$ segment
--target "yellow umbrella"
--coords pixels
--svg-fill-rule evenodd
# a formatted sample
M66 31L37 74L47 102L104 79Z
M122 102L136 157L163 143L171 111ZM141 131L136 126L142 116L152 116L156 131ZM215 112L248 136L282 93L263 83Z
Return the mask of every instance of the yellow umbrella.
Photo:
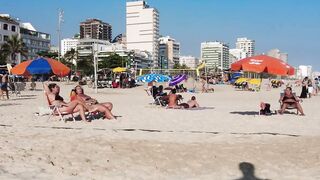
M112 70L114 73L120 72L124 72L128 69L122 67L119 67L115 68Z

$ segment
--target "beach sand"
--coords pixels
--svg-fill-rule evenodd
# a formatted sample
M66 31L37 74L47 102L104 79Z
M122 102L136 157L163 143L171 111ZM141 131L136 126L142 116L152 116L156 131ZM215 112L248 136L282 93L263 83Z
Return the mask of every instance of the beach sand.
M194 94L203 108L198 110L177 110L161 108L149 104L152 100L144 90L144 86L131 89L100 89L98 94L84 86L86 94L96 98L99 102L110 101L114 104L113 114L120 116L117 120L95 120L90 123L85 123L80 121L63 123L56 118L48 121L48 116L36 116L35 113L39 111L38 107L46 106L46 101L42 90L32 91L22 91L19 97L12 96L12 100L0 101L0 179L219 179L233 179L248 178L252 176L262 179L320 179L320 113L318 104L320 96L305 99L302 103L306 116L295 115L293 110L291 114L265 116L258 116L259 106L261 101L270 103L272 111L279 108L278 98L282 89L263 90L258 92L239 91L228 85L215 85L215 93L182 93L185 102ZM67 99L71 89L75 84L60 83L62 96ZM240 171L239 166L243 161L245 166ZM294 89L299 95L300 86ZM36 86L41 87L41 83Z

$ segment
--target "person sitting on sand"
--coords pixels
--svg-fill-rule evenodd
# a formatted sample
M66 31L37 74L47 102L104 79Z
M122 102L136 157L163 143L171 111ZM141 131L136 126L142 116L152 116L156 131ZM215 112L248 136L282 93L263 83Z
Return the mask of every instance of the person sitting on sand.
M281 114L283 114L283 113L288 106L292 107L297 108L298 112L302 113L301 114L301 115L305 115L301 106L299 102L300 100L292 93L292 89L291 87L287 87L285 90L285 91L284 95L280 98L279 102L282 103L281 108L278 112Z
M78 100L75 100L68 103L65 102L63 98L59 95L60 91L60 87L57 84L53 83L48 84L50 85L44 84L44 88L48 98L48 100L51 105L55 105L58 106L60 111L63 112L74 113L79 112L80 114L81 119L88 122L85 117L85 110L87 110L91 112L93 112L97 109L91 108L84 103Z
M199 105L197 101L196 102L196 97L194 96L193 95L189 101L186 102L188 103L182 103L177 106L179 106L187 109L188 108L194 108L199 107Z
M176 89L172 89L170 94L166 97L168 97L168 108L182 108L176 104L178 104L178 100L182 98L182 96L178 98L178 95L176 93Z
M76 86L74 90L76 95L76 99L84 103L90 107L97 110L98 111L104 113L105 118L110 120L111 119L115 119L114 115L111 113L112 107L113 109L113 104L109 102L99 103L98 102L96 99L92 98L84 93L84 92L83 88L79 85L77 86Z

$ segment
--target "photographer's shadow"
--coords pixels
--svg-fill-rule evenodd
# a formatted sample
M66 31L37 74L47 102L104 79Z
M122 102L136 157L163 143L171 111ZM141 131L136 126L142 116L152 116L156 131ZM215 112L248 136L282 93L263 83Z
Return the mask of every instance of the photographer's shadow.
M270 180L268 179L262 179L255 176L255 172L254 172L255 170L254 165L248 162L243 162L239 163L239 168L243 175L244 176L240 178L235 180Z

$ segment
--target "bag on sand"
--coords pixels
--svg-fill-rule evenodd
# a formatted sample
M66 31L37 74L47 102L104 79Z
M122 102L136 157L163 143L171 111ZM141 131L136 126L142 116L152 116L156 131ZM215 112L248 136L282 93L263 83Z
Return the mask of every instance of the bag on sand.
M260 110L260 114L263 115L271 115L272 114L270 109L271 105L269 103L265 103L265 108Z

